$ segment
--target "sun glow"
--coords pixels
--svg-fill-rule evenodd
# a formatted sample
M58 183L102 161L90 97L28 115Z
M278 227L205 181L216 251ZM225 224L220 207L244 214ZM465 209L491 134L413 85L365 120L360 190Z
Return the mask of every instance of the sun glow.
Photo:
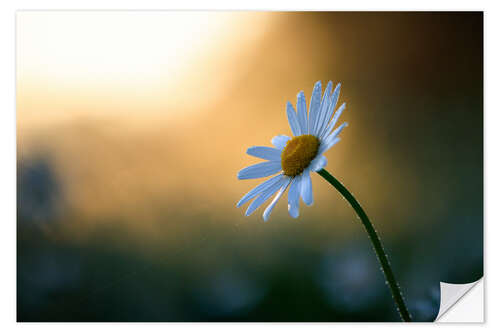
M132 113L138 111L167 112L172 106L196 109L198 103L216 98L230 80L219 69L229 64L262 32L264 15L257 16L246 13L204 12L132 11L22 11L17 14L17 87L18 111L21 116L47 119L82 114L109 114L115 111ZM198 91L193 99L193 90Z
M73 80L95 84L103 81L148 80L167 75L174 75L195 57L195 50L207 47L211 40L215 39L231 21L229 16L217 15L198 12L105 12L20 12L18 18L18 59L20 66L18 72L21 77L48 77L61 80Z

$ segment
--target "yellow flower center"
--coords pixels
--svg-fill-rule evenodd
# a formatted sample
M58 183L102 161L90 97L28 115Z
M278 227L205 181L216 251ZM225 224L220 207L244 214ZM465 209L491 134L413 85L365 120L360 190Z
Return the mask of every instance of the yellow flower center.
M311 162L315 158L319 148L320 143L317 137L310 135L300 135L288 141L281 155L281 164L285 175L291 177L299 175Z

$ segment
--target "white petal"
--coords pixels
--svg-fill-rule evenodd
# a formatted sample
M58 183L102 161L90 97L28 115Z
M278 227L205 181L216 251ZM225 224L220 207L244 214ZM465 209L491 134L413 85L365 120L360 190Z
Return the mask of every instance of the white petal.
M259 207L268 199L282 186L283 186L284 182L288 177L281 177L281 179L276 183L272 185L262 192L248 207L246 211L245 215L248 216L251 214Z
M323 140L321 142L320 147L318 151L318 154L322 154L332 147L334 144L338 142L338 139L336 142L335 140L343 129L347 126L348 126L348 122L345 122L336 129L327 137Z
M339 82L336 87L333 93L330 97L330 99L327 112L325 118L323 122L323 126L318 132L318 138L322 138L328 126L329 121L332 116L333 112L335 109L339 95L340 91L341 84Z
M286 144L291 138L285 135L277 135L279 136L275 136L271 141L273 145L277 148L281 150L285 148Z
M276 183L282 178L282 177L281 173L271 178L260 184L254 188L242 197L236 206L239 207L241 206L270 187L271 186Z
M322 90L321 85L321 81L317 81L315 85L311 96L309 111L309 117L308 122L309 134L313 134L314 128L318 115L321 102L321 94Z
M281 170L281 161L270 161L268 162L264 162L253 165L243 169L239 171L238 175L238 179L249 179L266 177L275 174Z
M331 103L333 107L334 110L338 101L339 95L340 93L341 83L338 83L333 93Z
M326 157L322 155L318 155L313 161L312 160L309 167L311 171L316 172L322 169L327 165L327 161Z
M307 134L309 133L308 129L307 110L306 102L304 92L300 91L297 96L297 110L299 123L301 128L302 134Z
M318 154L322 154L329 150L332 147L341 140L340 139L339 137L335 137L331 140L327 141L326 140L322 143L321 144L319 149Z
M301 177L301 190L300 188L302 200L303 200L305 204L311 206L313 202L312 185L310 174L309 170L304 170Z
M264 159L272 161L280 161L281 159L281 150L276 148L261 146L254 146L247 149L247 154L253 156Z
M331 81L329 81L326 88L325 89L321 103L320 108L320 109L316 122L315 126L314 131L312 134L319 137L319 132L327 125L324 125L326 115L328 111L332 86L333 85Z
M345 122L342 124L331 133L331 134L323 141L328 142L333 140L333 138L337 137L340 133L348 124L349 123Z
M297 115L291 103L287 101L287 115L288 119L292 132L294 136L298 136L301 135L301 131L299 123L297 117Z
M289 184L290 184L290 180L288 180L281 188L280 190L272 201L269 205L265 210L263 214L264 223L265 221L266 223L268 219L270 214L274 208L276 204L286 190Z
M301 187L301 177L295 177L292 181L289 191L288 196L288 209L289 213L293 218L297 218L299 215L299 202Z
M329 124L326 130L320 138L321 139L323 139L327 137L330 133L334 127L338 119L341 115L346 105L347 104L343 103L336 112Z

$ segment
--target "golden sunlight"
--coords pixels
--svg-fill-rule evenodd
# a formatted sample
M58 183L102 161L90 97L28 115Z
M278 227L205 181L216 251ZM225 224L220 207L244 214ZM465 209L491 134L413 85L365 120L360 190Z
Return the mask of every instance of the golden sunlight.
M18 106L24 122L50 122L75 116L111 114L115 111L129 113L150 111L168 112L169 107L181 105L193 110L201 108L196 103L206 104L206 100L215 99L222 94L230 80L219 73L254 40L263 32L265 15L240 14L219 12L157 12L57 11L53 12L25 11L17 14L17 64ZM39 115L43 108L43 118Z

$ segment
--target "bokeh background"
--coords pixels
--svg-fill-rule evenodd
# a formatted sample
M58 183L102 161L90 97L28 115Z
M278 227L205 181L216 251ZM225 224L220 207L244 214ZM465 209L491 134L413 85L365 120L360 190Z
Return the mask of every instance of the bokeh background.
M244 154L250 145L268 145L275 134L290 134L285 113L286 100L295 103L297 91L304 90L308 100L316 80L342 82L341 101L348 104L341 120L350 122L339 143L328 154L328 170L342 181L361 202L381 236L414 320L433 321L439 309L439 282L472 283L483 275L483 13L341 12L204 12L22 11L17 13L17 311L18 321L399 321L398 316L364 229L345 200L317 175L313 176L314 206L302 206L298 220L288 217L285 199L279 202L267 224L261 221L262 208L248 218L235 204L241 196L257 184L258 180L237 181L236 171L258 161Z

